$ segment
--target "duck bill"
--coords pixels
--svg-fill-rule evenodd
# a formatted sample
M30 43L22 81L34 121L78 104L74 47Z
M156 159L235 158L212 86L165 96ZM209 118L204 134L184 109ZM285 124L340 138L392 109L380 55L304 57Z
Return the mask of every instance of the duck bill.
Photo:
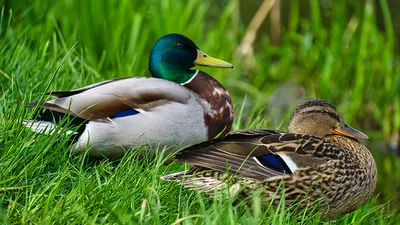
M225 61L218 59L214 58L199 50L197 50L197 57L195 61L194 62L195 65L201 66L205 66L221 68L233 68L233 65Z
M341 118L340 121L340 126L332 130L332 133L340 135L345 136L351 137L357 139L368 139L369 137L365 134L360 131L356 130L356 129L351 127L345 123Z

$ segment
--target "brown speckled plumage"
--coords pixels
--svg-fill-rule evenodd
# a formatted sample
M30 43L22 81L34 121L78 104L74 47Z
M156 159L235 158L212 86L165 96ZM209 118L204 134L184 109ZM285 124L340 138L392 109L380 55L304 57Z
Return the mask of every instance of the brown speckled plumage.
M340 215L353 211L371 197L376 185L377 174L375 162L370 151L355 137L366 138L364 134L350 127L341 120L335 108L325 101L318 99L312 99L298 106L291 120L289 132L300 130L303 133L292 133L270 130L233 131L223 138L207 142L185 149L176 156L177 161L186 162L194 166L188 171L171 174L163 177L163 179L179 181L187 187L211 194L215 194L214 187L224 191L230 182L230 192L237 194L243 198L248 196L256 189L260 187L263 191L263 202L268 203L274 198L277 203L282 197L279 191L279 187L284 187L286 204L291 205L295 202L301 202L300 204L306 206L319 201L324 219L333 219ZM261 157L267 155L278 156L287 165L286 169L276 169ZM333 134L342 125L354 136ZM310 130L315 126L317 131Z
M231 98L229 94L223 86L216 80L205 72L198 71L197 75L188 83L184 85L186 87L196 93L199 98L204 101L200 102L201 105L208 104L204 107L211 109L207 112L205 112L204 117L205 124L208 129L208 138L211 139L215 138L220 132L223 137L231 130L231 126L234 118L234 113L232 105Z

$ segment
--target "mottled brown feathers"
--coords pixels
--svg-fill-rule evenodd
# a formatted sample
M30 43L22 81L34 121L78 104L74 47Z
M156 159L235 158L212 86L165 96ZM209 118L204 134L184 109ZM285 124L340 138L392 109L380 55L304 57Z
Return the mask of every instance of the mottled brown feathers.
M195 168L183 173L178 173L162 177L167 180L177 180L187 187L201 191L211 195L216 193L215 188L223 192L228 187L230 193L237 193L241 197L249 196L255 189L261 188L262 192L262 201L268 204L273 200L276 204L282 197L280 190L285 190L285 204L290 205L297 203L305 207L319 202L320 208L324 219L331 219L343 214L354 210L358 206L366 202L371 197L376 185L377 175L375 162L369 150L357 139L347 136L347 133L332 133L340 126L345 125L347 131L360 132L346 125L340 118L335 108L329 103L320 99L312 99L300 105L295 111L292 117L288 133L278 131L268 130L233 131L225 137L199 144L183 150L176 155L176 161L191 163ZM303 131L298 133L292 131Z
M202 102L200 102L206 110L204 117L205 124L208 129L208 138L211 139L215 138L218 135L225 136L231 129L232 124L234 117L234 113L230 95L222 85L216 80L206 73L201 71L198 71L194 78L188 83L184 84L184 86L196 93Z
M226 186L221 184L227 181L222 179L235 179L235 183L243 188L242 196L247 196L258 187L264 188L263 201L269 202L278 190L284 186L286 203L290 206L294 201L303 200L304 206L323 199L320 206L328 212L323 218L330 219L353 210L358 206L366 202L372 195L376 182L376 167L372 155L363 144L353 139L337 135L333 135L325 139L304 135L285 133L274 134L266 129L264 137L260 137L261 130L254 131L254 139L250 138L251 131L247 131L243 135L248 141L234 141L234 137L242 134L236 131L226 137L227 141L223 139L211 142L207 145L197 145L178 153L175 159L194 165L194 169L187 172L164 178L170 180L184 180L184 185L193 188L200 184L199 190L211 194L215 185L222 188ZM283 153L291 157L299 168L292 174L284 174L272 169L261 166L252 158L257 155L278 154ZM243 154L233 153L239 151L224 147L228 144L231 145L235 144L237 149L242 147ZM258 147L248 148L252 139L253 145ZM278 200L283 196L277 195L274 200ZM259 149L256 155L252 149ZM228 178L226 172L230 174Z

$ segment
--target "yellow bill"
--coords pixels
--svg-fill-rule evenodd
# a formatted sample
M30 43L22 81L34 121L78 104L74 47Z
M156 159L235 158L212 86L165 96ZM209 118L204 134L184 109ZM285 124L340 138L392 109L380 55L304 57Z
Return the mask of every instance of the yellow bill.
M205 53L199 50L197 50L197 57L195 61L194 62L195 65L201 66L205 66L221 68L233 68L233 65L225 61L209 56Z

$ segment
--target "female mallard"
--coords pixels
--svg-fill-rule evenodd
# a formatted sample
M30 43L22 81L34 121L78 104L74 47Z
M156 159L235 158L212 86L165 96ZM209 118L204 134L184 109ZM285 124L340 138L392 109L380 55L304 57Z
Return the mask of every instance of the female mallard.
M230 131L234 115L230 95L220 83L205 72L190 69L196 65L231 68L233 67L230 63L210 57L199 49L193 41L183 35L175 34L169 34L159 39L152 49L149 62L149 68L153 78L126 77L102 82L71 91L51 92L56 99L46 101L42 104L37 102L27 105L32 108L38 105L47 110L36 119L23 122L26 126L37 132L45 132L50 133L65 114L73 116L72 124L81 126L74 135L76 136L72 151L80 153L88 148L91 155L96 156L117 157L122 155L130 148L144 144L155 146L175 147L183 143L184 147L212 139L219 134L223 135Z
M262 188L264 200L269 203L274 196L276 201L282 197L278 191L280 186L284 186L286 203L290 205L295 201L303 200L302 204L308 204L322 199L324 201L320 204L325 210L324 219L332 219L339 215L353 211L357 206L366 202L371 196L375 188L377 175L375 162L369 150L357 139L368 139L366 135L347 125L340 117L335 107L326 101L319 99L312 99L298 106L293 113L289 125L289 133L271 130L232 131L225 137L193 146L183 150L176 155L176 160L194 165L189 171L172 174L162 177L162 179L180 181L186 186L210 194L214 194L214 188L223 189L228 186L228 180L233 183L229 188L232 193L238 193L240 189L242 196L247 196L256 188ZM231 176L226 176L228 171Z

